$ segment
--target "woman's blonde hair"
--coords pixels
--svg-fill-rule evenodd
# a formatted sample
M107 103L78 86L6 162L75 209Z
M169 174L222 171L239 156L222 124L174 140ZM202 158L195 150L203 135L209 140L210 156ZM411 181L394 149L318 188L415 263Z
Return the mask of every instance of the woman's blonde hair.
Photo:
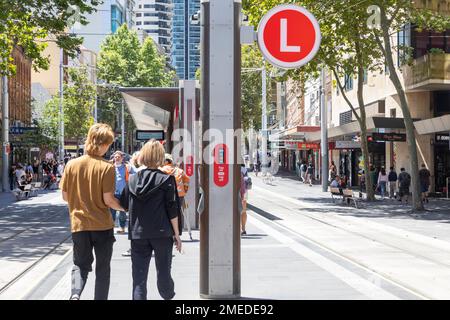
M165 151L163 145L157 140L152 139L145 144L140 151L138 160L139 164L140 164L149 168L157 168L164 165L164 159Z
M99 147L106 145L111 145L114 140L114 133L111 127L108 124L98 123L91 126L89 130L87 138L85 144L85 153L92 156L99 155Z

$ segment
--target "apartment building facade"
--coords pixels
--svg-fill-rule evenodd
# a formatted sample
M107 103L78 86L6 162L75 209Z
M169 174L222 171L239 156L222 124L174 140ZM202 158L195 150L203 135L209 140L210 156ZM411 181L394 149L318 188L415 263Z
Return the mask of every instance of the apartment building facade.
M136 19L134 28L137 30L143 30L153 39L155 43L159 45L163 48L166 55L169 56L172 48L172 35L173 5L172 0L136 0L135 5L135 15Z

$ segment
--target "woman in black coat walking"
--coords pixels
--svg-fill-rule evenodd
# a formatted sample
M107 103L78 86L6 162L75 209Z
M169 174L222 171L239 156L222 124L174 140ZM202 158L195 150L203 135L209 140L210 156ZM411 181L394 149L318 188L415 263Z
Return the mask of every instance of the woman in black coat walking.
M144 145L140 152L139 163L147 168L140 171L130 177L129 183L122 193L120 201L122 206L129 211L129 238L131 242L131 252L133 287L133 300L147 300L147 282L149 266L153 251L155 252L155 261L157 272L157 284L159 293L163 299L168 300L175 296L173 280L171 276L172 250L174 242L179 253L182 246L178 224L179 210L177 200L176 181L173 177L163 173L157 168L164 164L164 147L157 141L152 139Z

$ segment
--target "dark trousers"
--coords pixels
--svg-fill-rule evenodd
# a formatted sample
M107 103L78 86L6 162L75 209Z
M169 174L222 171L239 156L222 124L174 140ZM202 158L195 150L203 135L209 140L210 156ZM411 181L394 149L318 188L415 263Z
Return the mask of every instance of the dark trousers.
M168 238L142 239L131 240L131 254L132 266L133 288L133 300L147 300L147 282L149 266L153 250L155 252L155 262L157 273L157 284L158 290L162 298L166 300L172 299L175 295L174 288L174 283L171 274L172 251L173 245L173 238Z
M73 257L74 265L72 271L72 296L76 294L80 296L87 281L88 273L92 271L92 264L94 260L93 249L95 253L96 265L95 273L96 273L94 300L107 300L109 291L110 281L110 265L115 238L113 229L104 231L85 231L77 232L72 234L73 246Z

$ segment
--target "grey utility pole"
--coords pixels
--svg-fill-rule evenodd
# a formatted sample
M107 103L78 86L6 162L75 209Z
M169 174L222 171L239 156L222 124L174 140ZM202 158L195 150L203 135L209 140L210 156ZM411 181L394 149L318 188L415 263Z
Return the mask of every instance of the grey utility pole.
M124 100L122 100L121 107L121 151L124 152L125 152L125 132L124 115Z
M261 158L262 164L262 174L266 174L268 169L267 167L268 163L267 158L267 106L267 76L265 64L263 60L262 75L262 123L261 121L262 129L262 160Z
M64 66L64 51L62 47L60 50L60 70L59 89L60 93L59 110L59 122L60 130L59 134L60 138L59 145L59 160L64 160L64 118L63 101L64 97L63 88Z
M2 151L2 191L6 192L10 190L9 181L9 136L9 114L8 81L8 77L3 75L2 84L3 97L2 106L2 138L3 142Z
M200 220L200 294L204 299L239 298L241 293L240 238L240 168L241 158L240 137L227 142L227 132L236 132L241 126L240 106L241 92L240 74L241 68L241 45L240 41L241 19L241 0L202 0L201 5L201 80L202 89L201 94L203 150L211 150L203 153L205 158L200 171L200 184L203 201L199 204Z
M322 180L322 191L327 193L328 187L328 141L327 136L328 138L327 121L327 109L325 103L325 69L322 67L320 81L321 82L320 87L320 103L321 125L321 156L322 172L321 176Z

